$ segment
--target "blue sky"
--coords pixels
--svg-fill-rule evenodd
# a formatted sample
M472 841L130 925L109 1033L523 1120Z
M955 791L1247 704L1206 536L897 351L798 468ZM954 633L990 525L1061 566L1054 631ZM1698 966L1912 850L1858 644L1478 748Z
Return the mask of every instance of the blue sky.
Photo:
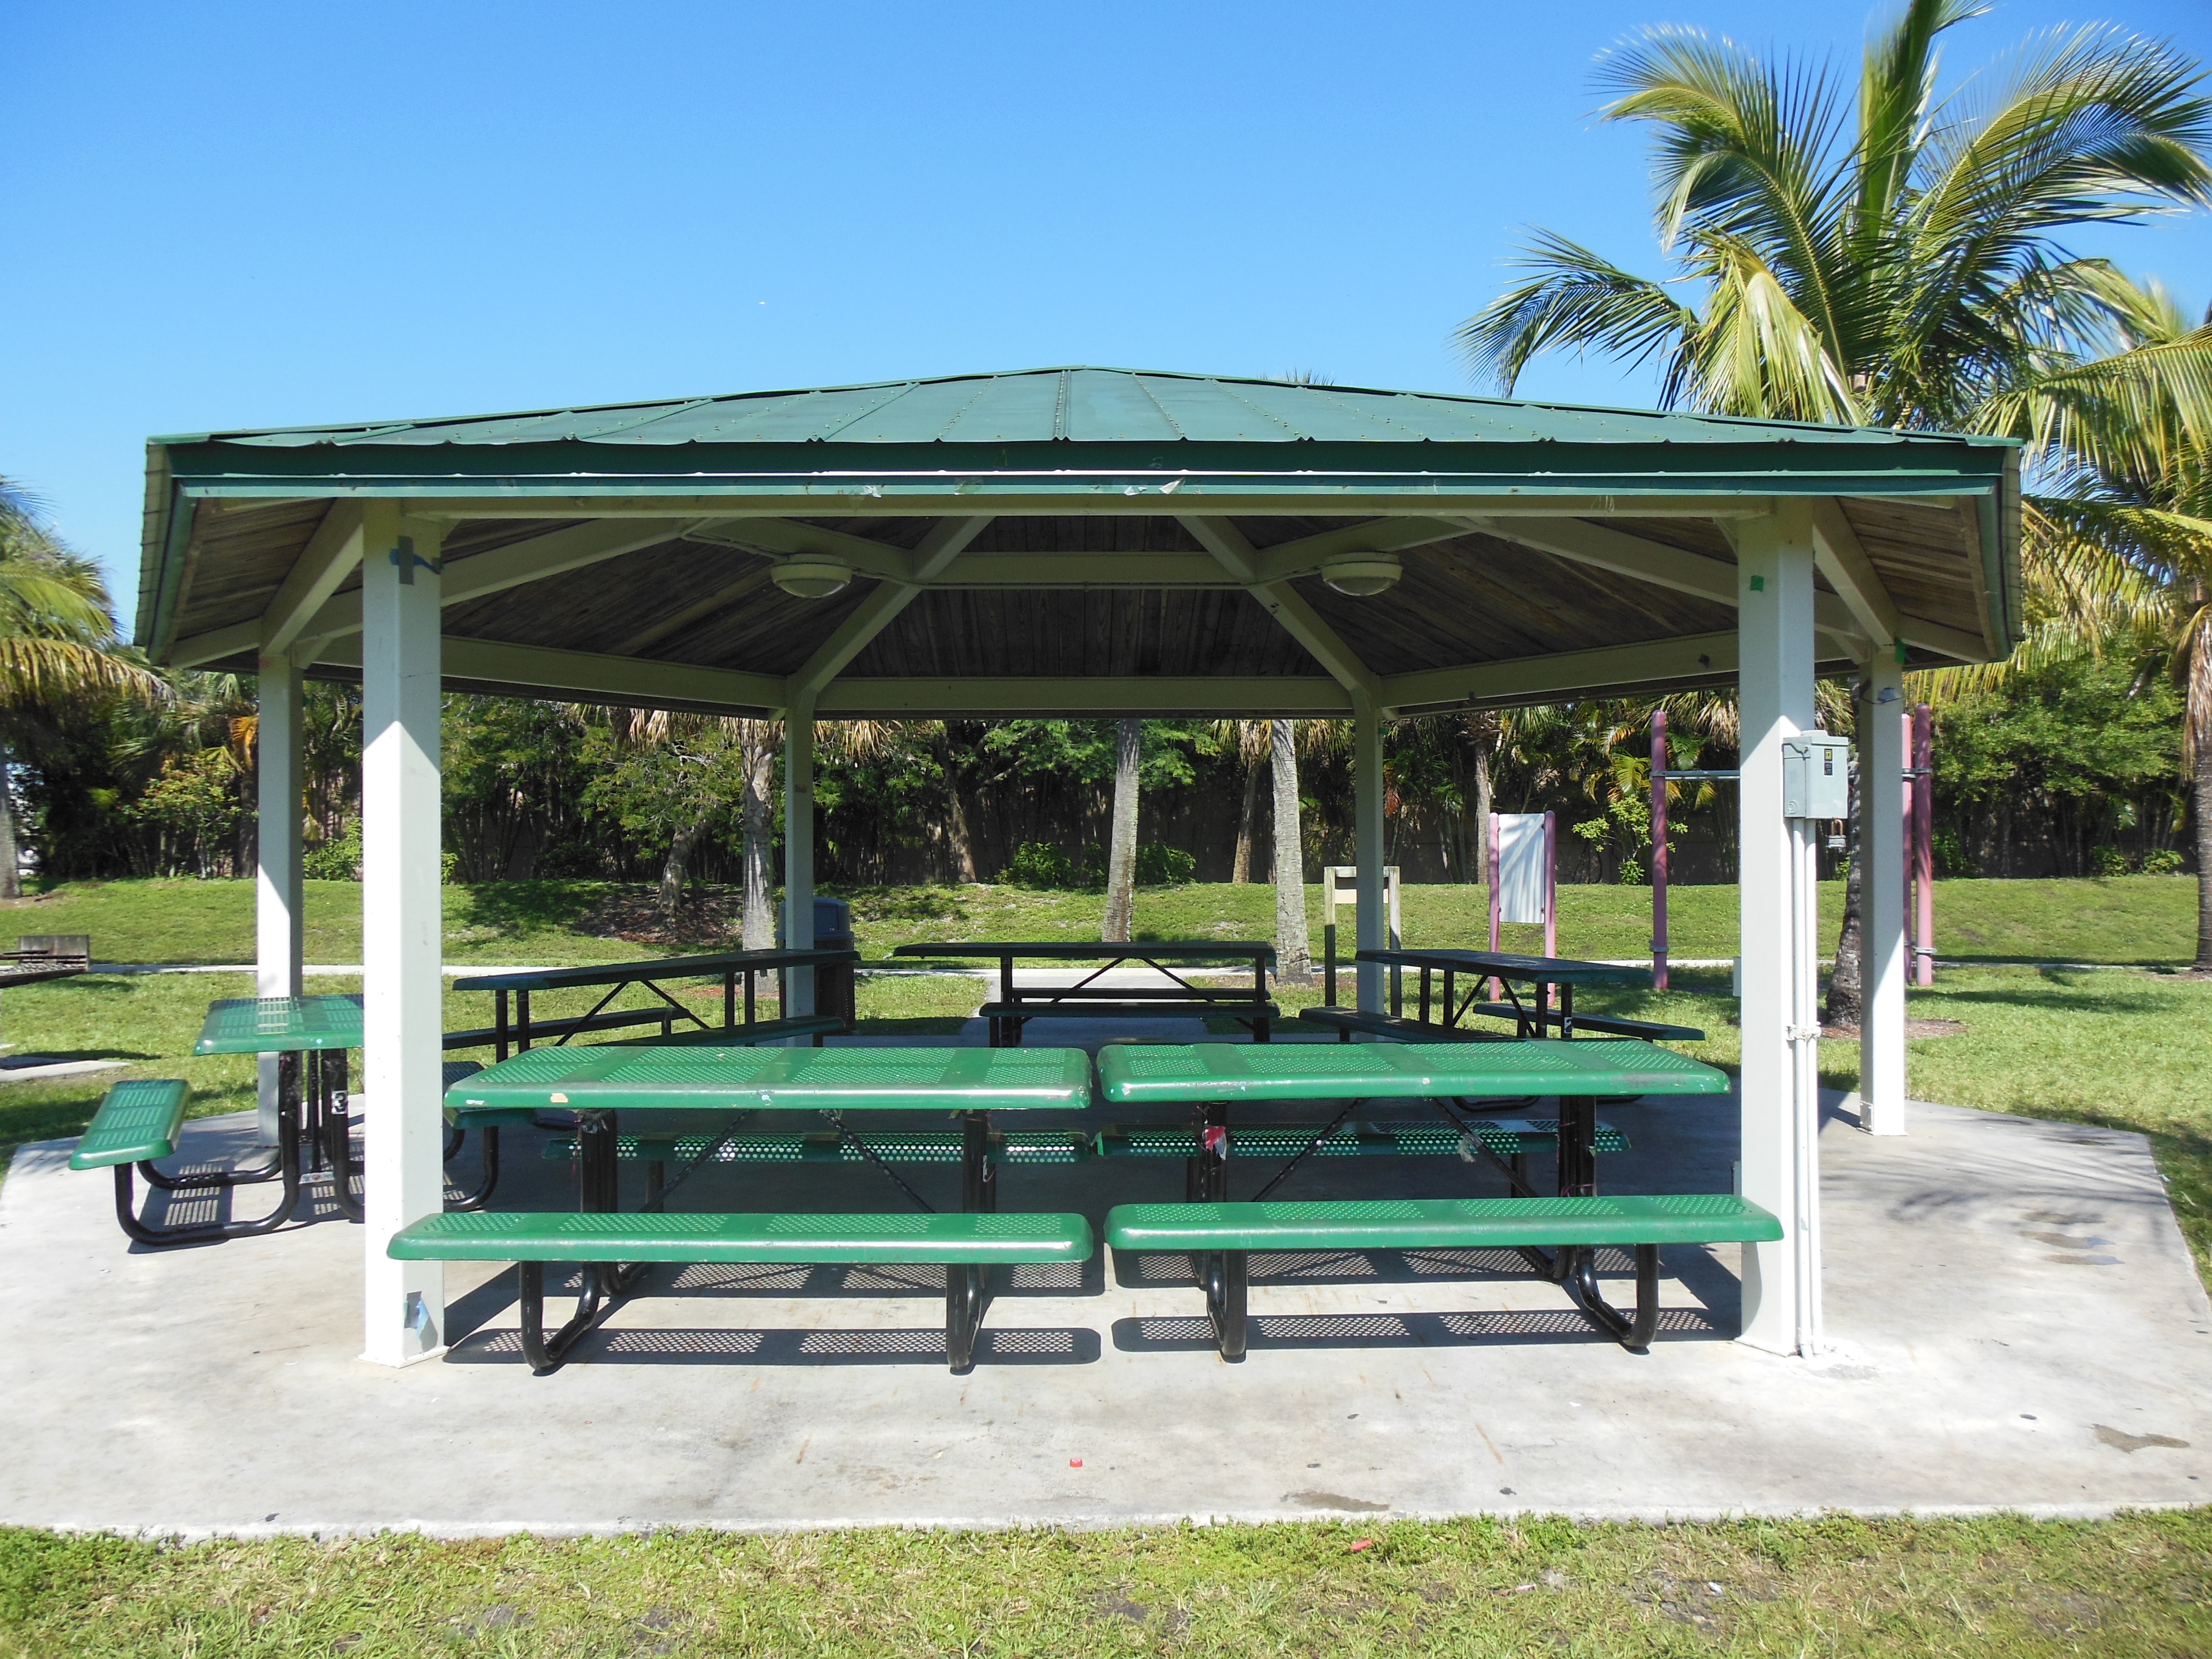
M1474 390L1448 335L1498 289L1522 226L1539 222L1656 272L1638 136L1592 122L1594 58L1639 25L1670 21L1856 65L1868 13L1861 5L1659 0L1462 5L772 6L691 3L41 5L0 3L0 191L15 228L0 278L8 343L0 397L0 471L40 494L65 537L102 560L126 609L135 592L144 437L192 430L527 408L1072 362L1235 373L1321 372L1346 384ZM2055 22L2107 18L2212 59L2212 4L2171 0L2089 7L2013 0L1952 35L1947 64L1963 70ZM2212 220L2198 216L2082 242L2167 282L2196 310L2212 299ZM1523 394L1604 403L1648 402L1650 384L1609 364L1540 364Z

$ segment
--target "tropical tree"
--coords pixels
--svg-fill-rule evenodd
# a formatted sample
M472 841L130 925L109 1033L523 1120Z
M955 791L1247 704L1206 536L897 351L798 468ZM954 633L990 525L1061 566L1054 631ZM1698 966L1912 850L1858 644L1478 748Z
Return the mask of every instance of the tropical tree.
M2085 549L2126 550L2102 562L2106 593L2160 594L2191 641L2188 569L2169 520L2154 534L2142 512L2171 511L2203 469L2180 436L2211 385L2191 349L2112 350L2114 337L2142 321L2110 262L2074 255L2062 239L2081 226L2135 222L2148 213L2212 203L2212 113L2197 64L2168 46L2099 24L2039 33L1946 98L1936 86L1940 37L1989 9L1976 0L1911 0L1868 45L1852 102L1824 64L1770 60L1690 28L1651 28L1602 61L1606 118L1650 126L1659 240L1675 267L1667 281L1642 276L1567 239L1540 230L1518 262L1530 275L1462 325L1457 337L1472 365L1509 391L1534 356L1562 349L1659 365L1664 402L1737 415L1914 428L2014 431L2041 422L2051 457L2079 456L2103 491L2093 502L2033 501L2026 538L2032 563L2081 569ZM2165 410L2174 429L2148 443L2127 434L2126 416ZM2127 499L2131 489L2164 497L2159 506ZM2139 514L2121 534L2121 508ZM2199 952L2212 967L2212 931Z
M2063 492L2029 502L2039 557L2029 568L2040 649L2096 651L2116 635L2152 645L2183 702L2181 764L2194 824L2199 913L2194 969L2212 974L2212 310L2193 325L2166 292L2111 273L2102 285L2109 348L2084 360L2054 351L2040 370L1989 404L1986 424L2025 437Z
M1279 982L1303 985L1312 978L1304 876L1304 854L1295 723L1287 718L1268 721L1268 745L1273 794L1273 866L1275 891L1277 971Z
M98 568L67 548L46 526L34 498L19 486L0 477L0 899L21 896L17 817L10 775L16 729L24 717L92 694L121 692L154 699L167 695L159 678L113 650L112 612Z
M1143 721L1132 718L1117 721L1105 904L1102 921L1102 941L1128 942L1133 921L1133 895L1136 871L1139 769L1142 752Z

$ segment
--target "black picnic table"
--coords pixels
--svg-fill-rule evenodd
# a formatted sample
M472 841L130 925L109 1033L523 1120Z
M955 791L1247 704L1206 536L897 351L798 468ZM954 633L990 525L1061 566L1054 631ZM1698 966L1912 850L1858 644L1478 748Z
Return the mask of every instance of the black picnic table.
M1575 1034L1574 990L1579 985L1651 988L1654 980L1650 969L1631 965L1474 950L1391 948L1358 951L1354 960L1419 970L1419 1022L1452 1030L1469 1013L1513 1018L1519 1038L1542 1037L1556 1026L1559 1037L1571 1039ZM1442 1020L1431 1022L1432 975L1440 977ZM1504 1004L1482 1000L1483 981L1496 982L1508 1000ZM1516 985L1528 985L1534 993L1534 1008L1524 1006ZM1476 982L1463 999L1458 995L1457 981L1472 975ZM1559 1007L1552 1008L1549 990L1559 988ZM1611 1030L1629 1022L1606 1021Z
M494 973L456 979L455 991L489 991L495 996L495 1022L488 1027L447 1032L442 1041L446 1050L493 1046L498 1061L544 1042L562 1046L580 1035L641 1025L659 1025L660 1041L750 1043L788 1036L813 1036L848 1029L842 1017L825 1013L757 1019L756 976L761 973L856 963L859 954L851 949L776 949L696 954L564 968ZM714 977L723 981L722 1021L714 1026L664 988L662 981ZM532 1016L532 994L581 987L606 987L606 993L583 1015ZM607 1012L609 1006L627 987L642 985L659 1000L655 1006ZM743 978L742 1020L738 1020L738 981ZM678 1021L689 1022L691 1029L678 1032Z
M896 947L892 955L913 957L980 957L1000 962L1000 998L979 1010L988 1019L990 1047L1019 1047L1025 1022L1035 1018L1139 1018L1191 1015L1232 1018L1252 1030L1255 1042L1266 1042L1280 1009L1267 998L1267 976L1275 957L1273 945L1260 941L1177 941L1106 942L1061 941L920 941ZM1023 959L1103 963L1073 985L1022 987L1016 982L1014 963ZM1214 987L1194 984L1167 963L1250 963L1251 986ZM1127 963L1147 965L1173 982L1170 987L1097 987L1100 976Z

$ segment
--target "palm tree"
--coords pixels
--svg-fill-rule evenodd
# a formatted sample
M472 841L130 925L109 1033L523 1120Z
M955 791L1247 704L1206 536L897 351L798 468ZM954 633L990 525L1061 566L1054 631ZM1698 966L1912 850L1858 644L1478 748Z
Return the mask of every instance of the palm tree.
M2199 913L2194 970L2212 974L2212 311L2193 325L2164 290L2112 276L2104 289L2112 328L2111 349L2083 362L2056 354L2043 370L1988 408L1987 425L2025 437L2065 493L2028 502L2039 559L2027 568L2040 650L2095 650L2115 632L2153 643L2184 701L2182 762L2195 829Z
M1304 876L1304 852L1294 721L1279 718L1268 723L1268 744L1273 789L1273 866L1276 899L1277 979L1282 983L1303 985L1311 980L1311 969Z
M2212 203L2212 104L2198 94L2202 71L2172 47L2102 25L2041 33L1947 100L1936 89L1939 37L1986 9L1978 0L1913 0L1869 42L1857 82L1856 120L1825 65L1765 60L1689 29L1651 28L1605 60L1606 118L1651 124L1660 240L1676 266L1669 282L1643 277L1565 238L1540 231L1518 263L1533 274L1462 325L1457 337L1471 363L1507 391L1539 352L1589 350L1662 367L1662 400L1726 414L1928 428L2015 430L2040 413L2060 448L2099 428L2126 449L2118 410L2201 408L2207 381L2187 352L2143 353L2097 380L2130 304L2110 262L2073 256L2060 238L2081 225L2135 222L2149 212ZM2026 537L2031 562L2064 562L2067 538L2044 532L2085 519L2061 502L2033 503ZM2172 470L2136 471L2094 465L2102 481L2179 482ZM2106 419L2059 419L2070 392Z
M2197 95L2198 67L2168 46L2100 25L2039 34L1948 100L1936 96L1938 37L1987 9L1978 0L1910 0L1900 15L1870 41L1858 81L1855 125L1840 82L1822 64L1771 61L1690 28L1651 28L1603 60L1604 118L1652 125L1659 237L1676 270L1666 282L1639 276L1565 238L1540 230L1517 263L1534 275L1462 325L1456 337L1473 364L1509 391L1529 360L1544 350L1589 350L1663 367L1662 401L1717 412L1846 423L1959 428L2057 352L2072 355L2103 326L2110 265L2069 254L2058 239L2081 225L2131 222L2158 208L2212 203L2212 104Z
M125 692L156 699L167 694L160 678L109 648L113 636L112 610L98 568L66 548L45 525L37 501L19 486L0 477L0 899L21 897L17 824L10 779L12 729L23 716L94 694Z

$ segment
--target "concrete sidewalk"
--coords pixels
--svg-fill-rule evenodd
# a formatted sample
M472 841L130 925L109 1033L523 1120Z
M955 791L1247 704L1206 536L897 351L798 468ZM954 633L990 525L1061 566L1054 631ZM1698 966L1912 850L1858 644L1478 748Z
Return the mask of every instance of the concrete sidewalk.
M2139 1136L1919 1105L1908 1139L1875 1141L1832 1115L1823 1137L1832 1356L1806 1364L1735 1345L1735 1250L1668 1249L1662 1337L1641 1358L1595 1335L1563 1296L1504 1252L1255 1257L1252 1353L1233 1367L1211 1352L1200 1297L1180 1258L1021 1271L1000 1286L972 1376L942 1368L942 1282L933 1269L661 1268L561 1373L533 1379L516 1352L513 1272L449 1269L454 1345L446 1358L392 1372L358 1361L360 1232L328 1212L277 1236L174 1252L132 1249L114 1225L106 1175L68 1172L68 1142L25 1147L0 1194L0 1301L15 1317L0 1364L10 1446L0 1466L0 1522L191 1535L416 1528L447 1535L695 1525L764 1529L871 1523L986 1525L1539 1511L1618 1519L1853 1511L2093 1515L2212 1498L2212 1315ZM1636 1147L1600 1166L1616 1190L1728 1190L1735 1134L1732 1098L1605 1109ZM803 1166L702 1172L678 1207L892 1208L897 1194L868 1169ZM1006 1208L1083 1208L1181 1195L1178 1164L1120 1161L1006 1172ZM1492 1192L1503 1182L1455 1159L1334 1161L1294 1178L1300 1196ZM511 1133L501 1207L562 1205L567 1169ZM193 1124L188 1150L204 1158L245 1146L250 1117ZM951 1171L908 1172L933 1202L949 1198Z

